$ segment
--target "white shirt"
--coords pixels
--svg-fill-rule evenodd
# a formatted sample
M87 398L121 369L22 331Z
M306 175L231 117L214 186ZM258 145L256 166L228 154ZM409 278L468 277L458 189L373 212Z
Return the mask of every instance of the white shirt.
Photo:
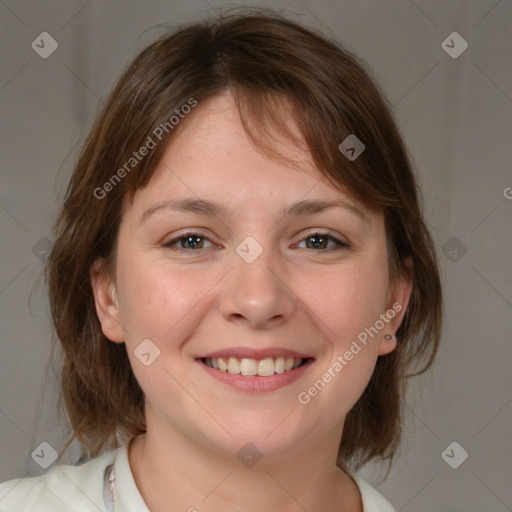
M127 442L119 448L105 453L89 461L77 466L69 465L57 465L42 475L11 480L0 484L0 512L150 512L137 487L131 471L128 457ZM396 512L390 503L367 482L356 475L352 475L361 493L364 512ZM113 486L114 508L106 504L103 497L105 468L113 463L115 464L115 485ZM199 502L195 507L200 512L201 507ZM195 510L192 502L189 510ZM108 494L109 485L104 488ZM110 501L107 495L106 502Z

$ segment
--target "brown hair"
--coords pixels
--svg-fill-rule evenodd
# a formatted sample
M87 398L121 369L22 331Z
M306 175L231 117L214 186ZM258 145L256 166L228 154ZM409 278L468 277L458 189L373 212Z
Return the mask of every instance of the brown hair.
M148 184L166 144L179 128L168 129L153 149L109 189L108 197L98 198L97 190L102 187L165 122L193 97L198 103L230 89L233 94L247 134L268 156L275 154L268 136L271 127L292 138L278 111L287 101L317 166L332 184L342 188L368 208L384 213L391 277L412 280L413 289L403 321L397 333L397 349L379 358L367 388L347 416L338 455L340 468L348 464L356 468L370 459L392 459L400 443L404 393L407 376L420 374L431 365L438 347L442 317L442 293L436 252L421 212L419 190L404 145L383 95L357 58L342 48L340 44L266 9L244 10L176 28L141 52L121 76L85 141L66 193L66 197L56 225L56 240L46 265L53 322L62 347L60 411L66 410L73 433L64 450L75 437L91 457L99 454L107 442L113 447L118 446L118 434L129 437L145 433L144 396L131 368L124 344L111 343L103 334L96 312L90 280L91 265L99 258L105 259L112 270L123 199ZM350 134L354 134L366 145L363 154L350 162L337 146ZM401 260L410 256L413 264L412 275L406 272Z

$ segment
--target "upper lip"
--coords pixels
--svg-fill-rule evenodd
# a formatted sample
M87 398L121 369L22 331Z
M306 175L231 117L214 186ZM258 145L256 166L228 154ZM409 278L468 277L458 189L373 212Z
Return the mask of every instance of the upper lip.
M234 357L240 359L247 359L262 360L266 358L291 357L298 359L307 359L312 357L312 356L293 350L275 347L264 349L254 349L246 347L231 347L233 348L224 349L208 353L197 357L197 359L201 359L208 358L212 359Z

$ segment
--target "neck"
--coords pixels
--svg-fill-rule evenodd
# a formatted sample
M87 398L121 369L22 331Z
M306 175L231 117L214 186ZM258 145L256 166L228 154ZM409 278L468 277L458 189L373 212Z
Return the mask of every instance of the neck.
M308 457L303 449L295 454L288 454L271 457L265 456L250 468L232 456L211 452L205 454L205 447L174 432L161 436L148 425L148 433L132 440L128 452L131 469L139 491L151 512L203 512L225 510L232 512L254 512L264 510L279 510L283 512L297 512L307 510L331 510L339 512L363 512L359 490L349 475L342 471L318 449L310 451L316 455Z

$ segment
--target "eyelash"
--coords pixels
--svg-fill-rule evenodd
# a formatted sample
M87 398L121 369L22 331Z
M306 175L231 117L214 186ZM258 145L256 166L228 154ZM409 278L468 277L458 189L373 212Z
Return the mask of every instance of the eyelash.
M206 236L194 231L186 231L178 236L162 244L162 247L176 251L184 252L188 253L200 251L200 249L188 249L180 247L174 247L175 244L181 240L194 236L212 242ZM340 241L339 239L333 236L328 232L315 231L307 234L299 241L301 242L309 238L316 237L326 238L335 242L338 247L327 249L322 249L318 250L314 249L307 249L317 252L329 252L346 249L351 249L351 246L345 242Z

